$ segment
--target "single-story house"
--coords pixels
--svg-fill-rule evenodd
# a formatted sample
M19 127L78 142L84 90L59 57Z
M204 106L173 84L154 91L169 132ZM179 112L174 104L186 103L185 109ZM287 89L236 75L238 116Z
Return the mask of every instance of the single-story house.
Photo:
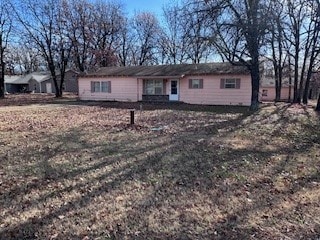
M29 91L31 91L35 93L52 93L52 90L47 91L46 86L44 83L46 81L51 80L51 74L47 72L36 72L27 75L31 75L28 82L29 84Z
M178 101L193 104L224 105L244 105L249 106L251 99L251 77L248 69L244 66L236 66L229 63L208 63L204 64L159 65L153 66L108 67L100 68L97 72L80 75L78 79L80 100L102 100L131 101L135 102L140 101Z
M55 89L53 81L50 72L34 72L29 74L23 75L6 75L5 80L6 92L11 93L27 92L42 93L55 93ZM65 79L63 89L65 92L69 92L78 93L78 86L77 75L78 73L72 70L67 70L65 74ZM60 83L60 74L57 74L57 79L59 85Z
M42 82L51 79L51 75L46 72L35 72L30 74L22 75L7 75L5 76L5 80L6 92L11 93L16 93L29 92L40 93L45 92L42 87Z
M19 75L5 75L4 78L4 82L5 92L9 93L24 92L22 91L28 87L28 83L21 83L18 81L16 80L20 79L21 76ZM16 82L18 83L15 83Z

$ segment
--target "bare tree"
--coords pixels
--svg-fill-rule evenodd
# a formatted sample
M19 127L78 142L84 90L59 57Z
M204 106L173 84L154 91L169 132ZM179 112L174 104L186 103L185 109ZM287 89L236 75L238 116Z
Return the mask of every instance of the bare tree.
M293 102L299 103L301 98L300 95L300 90L303 86L303 82L304 78L303 76L305 71L306 59L307 58L302 55L306 56L307 51L303 50L305 35L306 33L303 28L307 18L307 12L305 7L303 7L307 0L301 0L297 1L291 0L286 0L286 12L288 20L286 24L286 37L292 48L289 51L291 56L293 60L294 72L294 83Z
M70 0L65 2L65 6L63 10L66 17L69 23L67 26L68 31L67 35L69 39L72 43L72 59L77 69L82 72L91 68L90 63L90 59L92 59L92 51L93 29L95 20L94 17L94 6L86 0Z
M186 50L188 58L194 63L199 63L207 60L213 50L210 46L209 42L205 40L205 37L211 34L211 27L212 23L207 17L204 11L202 11L203 3L188 0L184 2L184 6L181 11L180 17L183 31L183 38L186 42Z
M132 49L133 59L134 65L148 65L156 63L156 51L158 44L158 36L161 31L158 20L153 14L146 12L141 12L143 13L136 14L133 19L132 26L135 36L135 45L133 51Z
M212 24L215 24L214 35L212 42L214 45L223 56L223 57L233 64L239 64L247 66L251 74L252 93L251 94L251 110L257 110L259 105L260 70L259 69L259 58L261 54L261 49L264 43L264 39L266 32L268 16L266 16L268 11L267 3L257 0L244 0L238 1L234 0L218 1L213 1L207 0L207 4L209 16L213 16ZM218 11L219 17L215 17Z
M308 100L309 85L316 58L319 54L319 45L318 41L320 28L319 27L319 1L298 0L300 1L286 0L286 13L288 21L286 23L285 36L292 47L289 52L294 62L294 93L293 102L297 103L301 103L302 97L305 104Z
M203 11L203 2L199 1L186 0L179 4L177 3L168 5L163 9L164 17L164 21L163 34L160 43L164 59L169 63L174 63L172 64L189 62L196 63L205 62L212 56L213 50L210 43L206 40L207 36L211 34L211 21L213 20L208 18L205 11Z
M17 72L21 72L30 73L34 71L38 71L41 70L41 65L45 67L44 60L41 56L41 54L37 49L33 48L33 44L29 44L28 41L22 41L24 42L19 42L17 48L17 43L8 46L9 51L8 55L8 59L10 59L16 67L16 68Z
M0 98L4 98L5 96L4 76L5 74L5 60L4 62L6 47L7 49L10 34L12 29L12 20L10 16L9 9L10 6L8 1L1 1L0 6Z
M94 57L96 64L100 67L112 66L117 65L118 61L117 56L117 49L119 45L121 33L123 27L122 25L124 21L124 16L121 4L111 3L107 3L102 1L94 4L94 10L95 14L94 17L95 23L94 27L92 44Z
M284 9L285 9L284 2L282 1L274 1L271 6L270 17L270 31L267 38L268 49L270 46L271 55L271 59L273 66L274 75L275 81L275 101L279 101L281 98L281 92L284 74L285 70L288 66L288 49L290 48L287 41L285 41L285 29L284 24L286 16Z
M20 6L21 8L16 10L16 16L23 28L23 35L28 38L33 42L35 49L36 47L45 59L52 77L56 92L56 97L61 97L63 88L65 70L70 56L72 46L67 37L67 30L66 28L67 20L63 14L62 10L64 7L64 2L62 1L46 0L48 1L35 2L31 0L24 0ZM58 82L57 71L60 71L60 79Z
M302 88L300 92L300 96L302 99L304 104L308 104L309 89L313 71L316 64L316 60L318 57L320 53L320 46L319 42L320 32L320 4L319 0L316 1L312 1L307 4L309 4L310 12L310 22L307 29L308 33L308 39L306 48L306 52L309 52L305 55L308 56L308 64L307 71L304 88L303 95L304 96L301 96L302 94Z
M122 66L132 65L133 61L132 60L132 51L134 44L134 36L132 30L129 26L129 22L127 18L123 18L121 25L122 27L119 34L119 40L117 50L118 57L119 63Z
M186 31L186 27L181 19L186 18L183 14L182 7L177 3L171 4L164 7L163 10L164 19L163 32L160 39L160 45L161 51L163 58L163 63L177 64L186 62L187 58L187 40L188 42Z

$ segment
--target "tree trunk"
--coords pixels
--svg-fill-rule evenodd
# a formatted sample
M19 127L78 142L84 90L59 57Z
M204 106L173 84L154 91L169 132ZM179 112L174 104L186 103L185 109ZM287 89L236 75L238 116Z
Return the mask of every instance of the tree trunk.
M294 93L292 94L294 94L293 99L293 103L300 103L298 97L299 99L298 92L299 75L299 68L298 66L299 62L299 58L298 54L296 54L295 58L294 69L294 90L293 88ZM297 52L297 50L295 51Z
M281 61L282 63L282 58L280 58L279 71L278 80L279 84L278 89L278 93L275 94L278 94L278 101L282 100L281 99L282 86L283 78L283 68L282 64L280 67Z
M315 110L319 112L320 112L320 94L319 94L316 108Z
M58 84L56 75L55 75L53 76L52 76L55 88L55 94L56 98L62 97L62 93L61 89L60 89Z
M280 101L281 95L281 85L279 79L279 71L278 64L276 63L274 63L274 67L275 79L275 102L276 102Z
M279 80L276 80L275 89L276 96L275 97L275 101L278 102L280 101L281 97L281 85Z
M0 35L0 98L4 98L5 96L5 84L4 80L5 70L5 63L3 62L4 56L4 48L2 46L2 38Z
M306 78L305 88L303 94L303 103L306 104L308 103L309 90L310 86L310 82L312 75L312 68L310 65L307 75L307 80Z
M60 70L60 84L59 88L60 92L59 91L59 96L55 96L58 97L62 97L63 93L64 80L65 76L65 68L63 67L64 68Z
M51 69L50 67L50 70L51 74L55 89L55 94L56 98L62 97L62 91L59 86L57 79L56 73L55 72L55 68Z
M259 93L260 83L259 85L260 80L259 67L259 62L257 61L253 61L250 71L251 75L252 91L251 101L250 110L253 111L257 111L259 108Z
M3 99L5 96L5 86L4 77L4 73L5 69L4 64L5 63L1 62L0 71L0 99Z
M62 97L62 90L59 85L58 82L56 74L56 68L53 62L52 57L47 60L49 63L49 68L51 75L54 85L55 89L55 94L56 98Z
M291 102L292 90L292 82L291 67L291 62L290 58L291 60L290 56L288 60L289 66L289 85L288 96L288 100L289 104Z
M291 83L290 85L289 83L288 95L288 99L287 100L289 104L291 102L292 88Z

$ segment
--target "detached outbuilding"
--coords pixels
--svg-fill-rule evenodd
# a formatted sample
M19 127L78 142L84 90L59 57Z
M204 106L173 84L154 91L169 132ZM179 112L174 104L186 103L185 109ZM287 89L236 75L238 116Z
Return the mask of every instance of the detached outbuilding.
M55 89L53 80L50 72L34 72L29 74L21 75L5 75L5 82L6 92L11 93L33 92L34 93L55 93ZM78 73L72 70L67 70L65 74L64 82L63 87L63 91L67 92L78 93L78 84L77 77ZM60 83L61 75L57 72L57 81L59 85Z
M244 66L235 66L228 63L208 63L206 64L159 65L157 66L141 66L119 67L107 67L99 69L97 72L80 76L78 77L79 93L79 99L84 100L127 101L137 102L138 101L158 101L165 102L178 101L193 104L222 105L242 105L249 106L251 99L251 77L248 69Z

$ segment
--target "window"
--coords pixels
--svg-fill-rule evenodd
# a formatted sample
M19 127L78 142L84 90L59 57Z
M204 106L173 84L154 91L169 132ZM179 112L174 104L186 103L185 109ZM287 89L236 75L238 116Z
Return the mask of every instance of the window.
M266 89L262 90L262 96L268 96L268 90L264 90Z
M100 82L96 81L92 81L94 82L91 82L91 91L94 92L100 92Z
M111 81L92 81L91 84L91 92L104 92L111 93Z
M236 88L236 79L225 79L224 88Z
M102 83L101 81L101 92L109 92L109 84L110 82L103 81Z
M220 86L221 89L240 89L240 84L241 80L239 79L235 79L231 78L233 79L221 79Z
M192 89L202 89L203 87L203 79L189 79L189 88Z
M162 95L164 91L163 82L163 80L159 79L161 80L144 80L144 94L149 95Z

